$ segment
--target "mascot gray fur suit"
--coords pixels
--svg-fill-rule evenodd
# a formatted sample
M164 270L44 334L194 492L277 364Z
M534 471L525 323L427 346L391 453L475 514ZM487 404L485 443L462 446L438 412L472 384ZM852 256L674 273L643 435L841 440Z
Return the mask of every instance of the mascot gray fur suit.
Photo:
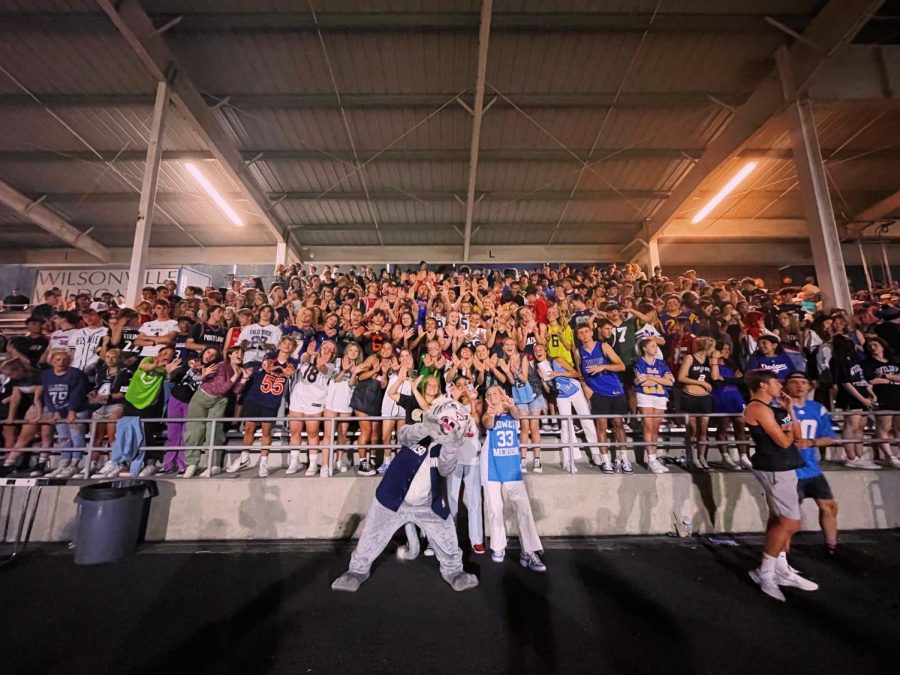
M443 578L457 592L478 586L478 578L463 571L462 556L446 496L446 477L453 473L459 459L473 459L466 456L475 445L465 442L471 421L468 412L457 400L440 397L423 416L423 422L404 426L397 435L402 447L391 463L376 491L375 499L366 516L360 538L350 560L349 570L333 582L332 590L354 592L369 578L371 565L383 551L396 531L407 524L414 524L423 530L435 552Z

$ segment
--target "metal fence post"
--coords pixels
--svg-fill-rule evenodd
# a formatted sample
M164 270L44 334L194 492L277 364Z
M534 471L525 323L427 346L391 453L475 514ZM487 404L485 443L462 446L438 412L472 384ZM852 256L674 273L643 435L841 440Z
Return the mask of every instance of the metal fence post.
M214 447L216 443L215 433L216 429L216 419L213 418L208 421L207 436L207 449L208 453L207 464L207 478L212 478L214 461Z

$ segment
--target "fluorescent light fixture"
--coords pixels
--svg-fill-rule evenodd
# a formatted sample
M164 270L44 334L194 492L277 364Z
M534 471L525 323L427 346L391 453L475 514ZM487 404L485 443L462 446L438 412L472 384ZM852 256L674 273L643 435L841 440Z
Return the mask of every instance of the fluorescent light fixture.
M692 224L697 224L701 221L732 192L757 166L757 162L752 161L745 164L708 203L695 214L691 221Z
M195 164L189 162L184 164L186 168L218 207L235 226L243 227L244 223L234 210Z

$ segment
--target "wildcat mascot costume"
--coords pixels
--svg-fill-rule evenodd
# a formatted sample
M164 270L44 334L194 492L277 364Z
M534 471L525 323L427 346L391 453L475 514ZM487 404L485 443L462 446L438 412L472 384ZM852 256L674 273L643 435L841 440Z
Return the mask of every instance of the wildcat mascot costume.
M478 586L477 576L464 572L454 521L451 517L446 495L446 477L454 472L458 459L473 459L466 456L478 445L466 442L466 434L471 432L471 420L464 406L453 398L442 398L436 400L424 415L423 422L404 426L398 434L402 448L391 463L376 491L375 499L366 517L358 544L352 555L348 571L333 582L332 590L354 592L368 579L371 566L387 545L395 532L408 523L416 525L424 531L435 552L443 578L457 592Z

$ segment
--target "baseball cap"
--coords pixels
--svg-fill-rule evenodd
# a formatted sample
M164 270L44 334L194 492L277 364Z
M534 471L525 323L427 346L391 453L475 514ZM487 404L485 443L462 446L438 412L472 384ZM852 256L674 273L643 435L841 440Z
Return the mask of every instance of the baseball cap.
M109 307L107 303L100 301L95 301L90 305L90 309L95 311L99 313L109 311Z
M777 345L780 341L778 337L771 335L767 334L763 334L758 338L757 342L761 342L761 341L765 340Z

